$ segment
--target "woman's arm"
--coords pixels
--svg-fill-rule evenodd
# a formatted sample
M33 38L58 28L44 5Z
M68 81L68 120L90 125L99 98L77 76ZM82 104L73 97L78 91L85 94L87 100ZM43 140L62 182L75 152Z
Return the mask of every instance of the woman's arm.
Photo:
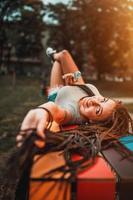
M48 102L41 105L37 108L37 109L33 109L28 112L24 119L22 123L20 132L17 137L16 139L18 143L19 144L19 141L21 144L22 137L27 134L27 135L31 134L32 131L30 130L36 129L36 133L43 139L45 138L45 131L47 128L49 121L49 113L50 112L51 115L53 119L53 121L57 122L58 124L67 123L70 119L71 121L71 113L68 111L64 109L63 109L57 105L53 102ZM46 111L45 109L41 109L45 107L49 112ZM38 108L40 107L41 107L39 110Z
M66 50L64 50L57 53L54 53L52 56L54 57L54 61L51 72L50 81L50 87L53 88L62 85L82 84L85 84L82 76L78 68L69 52ZM52 52L55 52L53 49Z
M46 108L50 111L51 115L52 115L53 121L57 122L59 124L66 123L71 120L71 113L65 109L62 108L53 102L48 102L46 103L45 103L39 106L39 107Z

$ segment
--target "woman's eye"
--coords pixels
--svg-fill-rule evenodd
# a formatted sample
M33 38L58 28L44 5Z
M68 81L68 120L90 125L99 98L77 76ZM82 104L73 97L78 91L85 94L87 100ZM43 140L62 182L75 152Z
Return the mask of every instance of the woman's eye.
M102 102L106 102L110 99L107 98L105 98L100 101Z
M96 110L96 114L99 114L100 110L100 107L97 107Z
M105 102L109 99L105 98L101 100L101 102Z

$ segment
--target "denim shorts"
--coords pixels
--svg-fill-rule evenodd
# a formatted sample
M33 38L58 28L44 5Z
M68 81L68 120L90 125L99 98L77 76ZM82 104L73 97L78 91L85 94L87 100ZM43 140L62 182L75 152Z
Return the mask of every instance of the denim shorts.
M49 94L48 97L48 101L56 102L55 101L57 95L57 92L56 92L52 94Z
M56 102L55 101L55 100L59 90L60 90L61 87L55 87L57 88L53 88L49 90L48 95L48 101Z

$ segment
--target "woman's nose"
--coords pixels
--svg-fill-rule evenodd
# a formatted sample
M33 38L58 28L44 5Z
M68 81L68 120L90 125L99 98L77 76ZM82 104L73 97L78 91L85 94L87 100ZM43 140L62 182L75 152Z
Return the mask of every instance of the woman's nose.
M100 105L100 103L97 99L93 99L92 104L95 105Z

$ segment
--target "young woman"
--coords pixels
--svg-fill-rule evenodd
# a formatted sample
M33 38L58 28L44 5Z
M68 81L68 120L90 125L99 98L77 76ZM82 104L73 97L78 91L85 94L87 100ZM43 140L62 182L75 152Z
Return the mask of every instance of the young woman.
M103 126L106 128L106 132L110 133L114 131L119 132L119 134L124 131L129 132L129 120L132 125L132 120L124 107L121 102L106 98L100 94L98 90L94 85L90 84L85 84L82 76L79 70L68 51L64 50L58 53L51 48L47 48L47 55L52 58L53 66L51 71L50 86L48 98L48 102L43 104L36 108L29 111L22 123L21 130L17 138L18 146L20 146L22 142L23 135L31 133L31 129L36 129L39 136L43 139L45 138L45 131L47 128L50 120L56 122L60 125L73 124L82 124L86 123L94 125Z

